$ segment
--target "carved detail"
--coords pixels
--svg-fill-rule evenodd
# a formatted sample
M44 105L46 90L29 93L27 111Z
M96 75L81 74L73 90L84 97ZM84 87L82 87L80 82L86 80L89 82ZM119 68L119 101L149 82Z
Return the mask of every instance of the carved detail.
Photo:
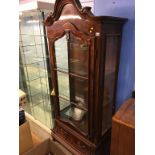
M53 22L52 12L50 12L47 17L44 21L43 23L47 26L48 26L52 25L54 21Z
M110 138L110 129L105 135L101 135L103 126L101 123L105 116L101 113L105 113L106 109L103 111L105 107L102 106L104 99L101 95L106 88L102 87L104 83L104 74L102 74L102 70L105 70L105 60L104 56L108 50L114 47L115 48L115 43L112 41L107 49L106 38L107 35L112 37L113 35L117 36L122 33L122 24L125 19L113 17L104 16L98 17L94 17L91 12L91 8L89 7L82 8L78 0L56 0L54 12L49 14L45 21L47 31L48 39L50 54L52 77L54 88L57 88L57 77L56 72L54 68L56 68L55 52L54 41L64 36L68 31L71 43L74 41L75 36L75 42L80 42L83 51L87 49L89 53L88 78L88 95L89 99L88 104L88 113L89 111L88 120L88 134L83 134L77 126L77 128L70 123L62 119L60 108L58 101L58 97L53 97L55 111L54 112L55 118L55 122L53 131L53 135L58 142L65 144L66 148L68 146L70 151L77 152L81 155L100 154L109 154ZM119 46L114 49L115 54L114 59L118 60L119 52ZM117 80L118 62L115 67L116 67L115 81ZM83 57L78 50L75 54L76 57ZM70 46L70 42L68 42L69 47L69 51L71 50ZM109 67L112 67L110 62L108 62ZM115 95L115 89L111 90ZM120 36L118 39L118 44L120 41ZM106 129L109 129L109 125L108 125ZM57 93L58 95L58 89L56 89ZM107 116L107 118L111 116Z
M63 27L58 31L52 31L48 32L48 36L49 36L48 38L51 43L51 41L53 42L59 38L60 38L65 34L66 34L68 39L68 33L70 33L74 36L81 39L82 40L84 41L82 42L87 42L88 45L91 45L91 40L95 37L93 36L91 37L82 32L78 31L76 31L76 29L73 25L69 23L67 23L61 26ZM74 29L72 28L74 27Z
M78 30L78 29L75 25L70 22L68 22L64 24L63 27L65 29L69 29Z
M85 7L80 10L81 14L89 15L90 16L94 16L92 12L91 11L91 7Z
M56 0L55 7L54 5L54 10L53 14L52 11L46 19L45 18L44 24L47 26L49 26L53 24L53 22L57 20L58 19L59 19L61 13L65 5L69 4L73 4L78 12L80 16L82 16L84 18L88 18L95 19L95 17L91 11L91 7L84 7L83 9L79 1L80 0Z
M79 150L85 153L86 154L88 154L89 150L89 148L85 143L78 139L73 135L70 134L70 133L59 126L57 126L54 128L54 132L62 138L62 139L67 140L67 141L71 146L75 147Z

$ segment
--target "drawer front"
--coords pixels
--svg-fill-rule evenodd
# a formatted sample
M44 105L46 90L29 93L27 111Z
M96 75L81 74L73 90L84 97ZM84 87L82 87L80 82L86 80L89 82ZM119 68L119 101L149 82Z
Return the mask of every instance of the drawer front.
M90 155L91 149L91 147L89 146L81 140L80 141L80 136L79 138L74 136L74 135L63 128L57 125L54 129L54 133L62 139L69 145L73 148L78 152L80 152L80 154L84 154L85 155L89 154Z

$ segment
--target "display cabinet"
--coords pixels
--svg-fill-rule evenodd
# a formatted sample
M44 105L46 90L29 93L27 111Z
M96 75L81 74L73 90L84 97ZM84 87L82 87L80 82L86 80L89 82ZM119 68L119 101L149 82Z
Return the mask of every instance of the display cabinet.
M92 14L90 6L82 8L80 2L77 0L56 0L54 12L49 14L45 21L48 39L50 54L50 60L52 79L52 85L53 89L51 93L53 100L55 123L52 133L53 138L66 146L69 150L75 154L100 154L109 155L110 135L112 116L115 109L115 100L116 88L118 69L120 48L122 28L123 24L126 20L126 19L115 17L109 17L105 16L97 17Z
M20 10L19 15L19 73L20 71L19 78L19 88L27 94L28 101L24 108L25 111L30 114L36 119L45 125L49 128L53 126L52 120L51 109L52 111L51 102L51 97L49 92L51 91L51 81L49 65L49 56L47 40L45 28L43 21L46 17L48 11L49 13L49 6L52 11L53 4L39 1L33 1L34 5L30 5L33 3L26 1L20 1L19 10Z

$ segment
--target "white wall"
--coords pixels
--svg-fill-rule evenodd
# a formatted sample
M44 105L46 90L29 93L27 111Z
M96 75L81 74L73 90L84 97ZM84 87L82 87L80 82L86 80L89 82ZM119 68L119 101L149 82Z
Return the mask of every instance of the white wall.
M83 7L84 6L88 6L92 7L92 10L90 11L94 12L94 0L80 0L80 1ZM34 1L38 1L36 0L20 0L20 3L26 3ZM55 3L55 0L38 0L41 1L48 2Z
M80 0L80 1L83 7L84 6L89 6L93 9L90 10L94 13L94 0Z

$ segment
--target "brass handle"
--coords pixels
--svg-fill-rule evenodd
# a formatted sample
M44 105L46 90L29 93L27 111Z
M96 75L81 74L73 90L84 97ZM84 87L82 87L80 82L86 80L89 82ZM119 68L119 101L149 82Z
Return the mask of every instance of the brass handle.
M54 87L51 93L51 96L55 96L56 95L55 92Z

